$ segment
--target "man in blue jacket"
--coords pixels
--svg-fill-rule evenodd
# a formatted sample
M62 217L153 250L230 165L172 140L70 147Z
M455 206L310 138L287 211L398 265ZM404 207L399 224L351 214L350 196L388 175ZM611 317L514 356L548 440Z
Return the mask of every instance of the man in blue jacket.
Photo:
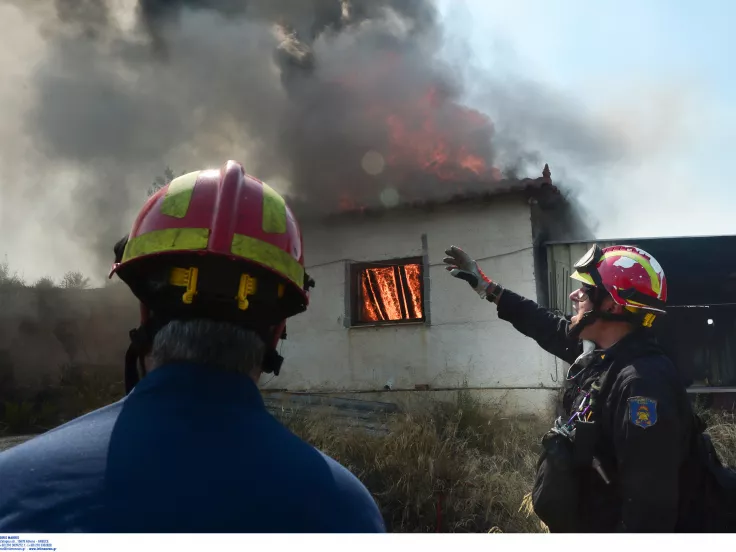
M136 220L130 234L116 245L115 272L141 301L142 325L131 333L131 345L126 360L126 383L129 393L123 400L84 416L0 454L0 532L385 532L382 516L369 492L347 469L296 437L267 412L257 385L261 372L278 374L282 360L275 347L285 334L285 319L306 310L311 281L305 273L300 230L284 200L269 187L245 173L240 164L230 161L220 170L195 172L178 178L149 199Z

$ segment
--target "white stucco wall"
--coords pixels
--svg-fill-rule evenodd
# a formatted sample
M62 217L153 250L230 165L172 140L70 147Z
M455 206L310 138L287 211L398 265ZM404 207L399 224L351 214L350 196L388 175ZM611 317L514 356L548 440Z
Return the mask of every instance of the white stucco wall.
M309 274L316 280L309 310L289 321L282 351L286 359L281 375L272 379L264 378L264 387L317 391L357 391L380 390L390 381L394 389L413 389L417 385L428 385L433 389L453 387L488 388L488 397L502 397L509 405L509 410L548 411L554 392L550 388L556 386L549 375L555 373L555 360L532 341L515 331L511 325L498 319L495 306L478 298L467 284L451 277L443 268L444 249L453 244L461 246L476 259L489 276L527 297L536 299L530 208L522 198L503 197L486 204L446 206L433 211L389 213L379 217L355 217L330 224L307 224L303 226L305 256ZM427 235L430 269L431 324L345 328L345 262L377 261L422 255L422 233Z

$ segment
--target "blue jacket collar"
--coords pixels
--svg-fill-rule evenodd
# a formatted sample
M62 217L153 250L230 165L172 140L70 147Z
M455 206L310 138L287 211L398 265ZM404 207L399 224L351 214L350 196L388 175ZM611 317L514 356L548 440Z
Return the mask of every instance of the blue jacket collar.
M255 382L248 376L244 374L219 370L200 365L188 363L173 363L161 366L147 374L135 387L128 397L135 400L151 395L172 394L183 396L191 396L192 400L205 401L213 401L217 403L233 403L261 408L265 408L261 394Z

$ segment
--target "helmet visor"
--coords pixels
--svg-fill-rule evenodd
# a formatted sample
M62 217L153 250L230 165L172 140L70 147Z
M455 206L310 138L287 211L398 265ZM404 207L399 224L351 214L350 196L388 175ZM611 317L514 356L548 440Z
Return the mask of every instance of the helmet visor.
M577 273L589 275L592 282L595 286L603 287L603 283L597 267L601 260L603 255L602 249L596 244L587 251L574 265ZM582 281L586 280L581 278Z

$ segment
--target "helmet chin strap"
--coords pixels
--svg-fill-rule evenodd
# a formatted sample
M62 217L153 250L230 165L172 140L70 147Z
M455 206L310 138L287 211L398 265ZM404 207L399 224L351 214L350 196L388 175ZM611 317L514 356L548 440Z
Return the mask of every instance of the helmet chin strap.
M577 323L569 325L567 329L567 336L573 339L580 339L580 335L585 328L591 325L598 320L604 320L616 322L624 322L636 324L639 318L634 314L627 311L621 314L617 314L600 310L605 296L610 296L606 291L599 287L596 287L593 299L593 309L583 314L583 315Z
M567 337L574 339L580 339L580 335L585 328L595 322L598 318L598 311L588 311L579 319L577 323L573 324L569 324L567 328Z
M168 319L160 317L152 317L149 309L142 304L140 305L141 321L140 327L130 330L129 334L131 343L125 355L125 385L126 395L131 392L142 376L145 377L146 373L144 358L150 353L156 333L168 323Z
M637 320L635 314L616 314L602 311L595 309L585 313L576 324L568 326L567 333L568 337L575 339L580 339L580 335L585 328L591 325L598 320L604 320L616 322L624 322L636 324Z
M264 373L273 373L275 377L279 375L284 359L276 350L279 340L286 339L286 321L282 321L274 330L271 343L266 342L267 347L262 364L262 369Z

